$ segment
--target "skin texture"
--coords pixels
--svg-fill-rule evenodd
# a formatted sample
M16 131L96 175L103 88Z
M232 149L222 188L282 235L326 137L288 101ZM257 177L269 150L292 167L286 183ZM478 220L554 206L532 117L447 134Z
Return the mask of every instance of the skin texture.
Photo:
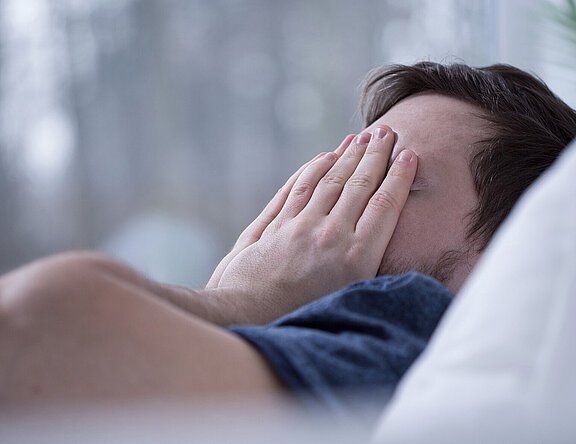
M383 178L396 137L389 128L383 128L381 138L365 137L354 142L348 137L335 152L318 157L293 176L264 211L240 238L236 249L215 274L218 285L226 278L226 270L235 270L243 255L260 260L256 269L263 268L262 279L268 278L269 292L258 293L254 287L236 288L226 285L197 290L167 286L151 281L110 258L88 253L69 253L37 261L0 278L0 407L105 400L138 400L171 398L201 400L252 396L273 405L283 404L283 387L263 358L244 341L217 326L243 322L262 323L331 291L320 287L314 277L327 275L341 286L352 280L376 274L384 251L391 237L416 172L418 158L412 154L401 162L400 156ZM297 301L286 297L282 291L295 289L293 280L282 277L293 270L301 280L314 283L310 293ZM266 254L292 255L292 260L272 262ZM253 266L239 268L244 278L253 278ZM287 269L274 269L285 261Z
M316 158L292 176L252 225L242 234L232 252L222 261L206 289L194 290L168 286L149 280L110 258L87 253L69 253L37 261L0 278L0 406L78 401L173 398L201 400L254 395L275 405L282 398L283 386L261 355L240 338L218 327L235 323L263 323L358 279L374 277L388 261L397 266L410 256L425 266L447 250L468 251L464 235L468 213L476 203L467 162L474 137L481 131L481 120L471 115L475 109L455 100L430 95L409 98L394 107L379 123L353 142L350 136L333 152ZM449 283L456 289L478 256L467 252L464 260L457 263ZM400 161L404 146L409 158Z
M0 287L0 408L73 402L166 399L186 399L203 400L241 395L274 399L280 391L281 384L258 353L239 338L192 314L176 307L163 298L163 289L130 269L106 257L90 253L67 253L37 261L2 277Z
M381 275L398 274L411 270L416 270L434 276L456 294L480 257L479 253L465 238L470 219L469 215L478 202L469 166L469 160L475 142L486 137L486 122L478 116L481 112L478 108L453 98L431 94L410 96L395 106L366 130L370 131L380 125L390 125L399 136L392 156L392 160L403 147L409 147L418 155L419 163L417 175L393 236L384 255L384 259L379 271Z
M250 323L268 322L322 296L339 289L352 282L376 276L383 254L393 233L417 167L417 159L408 149L409 159L402 161L400 155L386 173L386 168L397 137L389 127L381 126L372 138L367 131L349 143L348 137L337 151L341 156L331 153L316 159L282 189L260 216L241 236L237 245L218 267L207 288L237 289L248 295L249 306L264 309L250 317Z
M274 208L267 208L253 226L249 227L233 250L221 263L209 283L208 288L236 288L256 295L271 294L270 300L279 308L278 315L354 281L382 275L396 275L413 270L435 277L456 294L481 255L465 237L470 220L469 215L478 203L469 166L469 159L475 143L485 137L488 131L479 109L459 100L435 94L419 94L401 101L362 133L370 136L378 128L393 128L384 139L391 144L381 144L385 158L392 145L391 160L407 147L418 155L418 171L406 203L394 201L394 194L386 196L388 207L404 207L392 236L390 215L396 215L395 211L383 212L380 220L372 220L372 230L365 235L341 228L352 213L349 207L338 213L337 207L322 214L303 211L308 217L285 218L279 204L282 200L276 196ZM347 201L347 190L363 186L355 177L342 189L340 173L328 172L319 182L312 181L312 188L317 184L308 207L323 206L319 203L326 199L329 209L333 202L327 189L333 187L332 193L341 192L340 201ZM376 181L381 179L389 162L373 162L374 170L369 173ZM360 154L358 147L354 143L342 154L342 164ZM305 172L295 183L297 190L311 183ZM337 236L339 250L335 250L330 242L331 236ZM290 181L279 194L286 200L285 192L293 185ZM367 150L378 145L374 136ZM309 189L302 194L308 199L313 190ZM362 178L359 168L354 174ZM293 204L288 198L286 206ZM298 233L306 235L294 237Z

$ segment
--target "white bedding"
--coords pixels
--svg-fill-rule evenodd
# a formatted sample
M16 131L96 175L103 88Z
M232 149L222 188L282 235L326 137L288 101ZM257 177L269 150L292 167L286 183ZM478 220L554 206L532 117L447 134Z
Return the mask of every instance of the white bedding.
M467 284L447 313L429 347L406 376L382 418L373 438L376 443L439 443L576 443L576 144L572 145L550 172L531 189L499 232ZM243 407L241 412L188 405L153 405L128 408L67 412L36 416L20 415L16 418L0 414L0 442L57 443L143 442L284 443L338 443L365 442L371 430L350 428L343 431L316 417L273 420L264 412Z
M429 347L407 375L381 420L374 441L384 443L549 443L576 442L576 143L573 142L556 164L527 192L492 242L477 268L439 326Z

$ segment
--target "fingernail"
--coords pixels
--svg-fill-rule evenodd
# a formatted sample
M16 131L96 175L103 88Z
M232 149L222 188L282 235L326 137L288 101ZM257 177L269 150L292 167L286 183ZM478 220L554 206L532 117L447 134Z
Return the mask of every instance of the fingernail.
M353 134L349 134L345 139L343 143L343 146L338 147L334 152L339 155L342 155L354 141L357 135Z
M374 133L374 135L376 139L380 139L384 138L387 132L385 128L377 127Z
M338 155L336 153L332 152L328 152L324 154L323 157L325 159L332 162L338 159Z
M370 133L362 133L357 137L356 144L365 144L370 142L371 137Z
M403 150L398 156L398 161L400 162L404 162L408 163L411 161L412 157L412 153L408 150Z

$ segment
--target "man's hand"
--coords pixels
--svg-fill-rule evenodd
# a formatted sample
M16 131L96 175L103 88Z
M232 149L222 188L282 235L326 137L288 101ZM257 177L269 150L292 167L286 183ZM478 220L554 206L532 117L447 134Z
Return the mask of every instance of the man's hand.
M298 169L288 180L267 205L261 213L241 234L232 249L230 253L226 255L218 265L206 286L207 289L213 289L218 287L221 277L229 263L243 250L254 243L259 240L263 232L278 215L290 193L294 184L304 170L313 162L326 153L321 153ZM340 157L357 135L352 134L347 136L337 149L334 152Z
M323 153L301 168L276 195L256 220L242 233L230 254L224 258L207 285L207 289L235 289L234 294L242 294L243 301L234 300L234 305L244 312L242 317L253 323L266 323L307 303L358 280L375 277L409 192L417 168L417 156L407 149L400 153L386 173L395 138L394 132L388 127L376 128L373 138L367 133L347 137L335 152Z

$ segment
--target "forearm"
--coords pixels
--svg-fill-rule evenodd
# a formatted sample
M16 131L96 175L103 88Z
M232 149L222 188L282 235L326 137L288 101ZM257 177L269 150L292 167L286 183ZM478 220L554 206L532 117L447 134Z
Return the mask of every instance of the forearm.
M61 254L39 260L0 277L0 312L2 316L2 334L0 341L0 407L72 404L98 401L186 400L201 402L249 395L265 398L275 405L282 393L282 386L265 359L239 336L173 306L183 304L187 311L208 312L202 295L180 293L184 298L174 297L180 292L147 279L127 266L105 256L83 252Z
M182 310L201 318L213 324L224 327L235 324L265 324L274 318L256 306L251 306L250 300L254 299L236 289L229 288L201 289L193 289L163 284L156 284L154 294Z
M410 190L417 168L417 157L407 149L406 156L397 156L387 173L382 165L388 165L396 139L395 133L389 127L379 127L372 138L371 133L364 133L352 140L349 136L335 152L322 154L299 170L276 195L263 211L241 236L230 254L223 259L205 289L194 290L146 281L150 292L185 311L220 326L235 324L265 324L300 307L356 281L376 277L384 253L391 238Z
M248 317L252 323L268 322L354 282L375 277L378 273L384 255L410 191L417 168L417 157L410 150L403 150L404 156L398 155L386 172L397 137L389 127L378 127L373 136L366 132L352 140L349 136L336 151L319 155L290 178L256 219L241 235L232 250L220 263L207 285L207 289L238 289L241 293L239 298L225 294L221 297L228 309L228 304L243 304L233 308Z
M91 252L73 252L54 256L52 262L59 261L65 263L62 267L64 276L67 265L72 263L77 267L81 264L83 269L98 279L102 279L119 287L128 288L143 295L155 297L168 303L180 310L219 326L226 326L234 324L259 323L258 310L251 308L241 291L233 289L190 289L157 282L147 277L125 264L109 257Z
M284 313L277 313L270 307L262 307L256 302L258 298L237 288L194 289L156 282L141 275L134 271L127 273L123 276L148 292L169 303L181 310L218 326L224 327L236 324L249 324L260 325L270 322Z

